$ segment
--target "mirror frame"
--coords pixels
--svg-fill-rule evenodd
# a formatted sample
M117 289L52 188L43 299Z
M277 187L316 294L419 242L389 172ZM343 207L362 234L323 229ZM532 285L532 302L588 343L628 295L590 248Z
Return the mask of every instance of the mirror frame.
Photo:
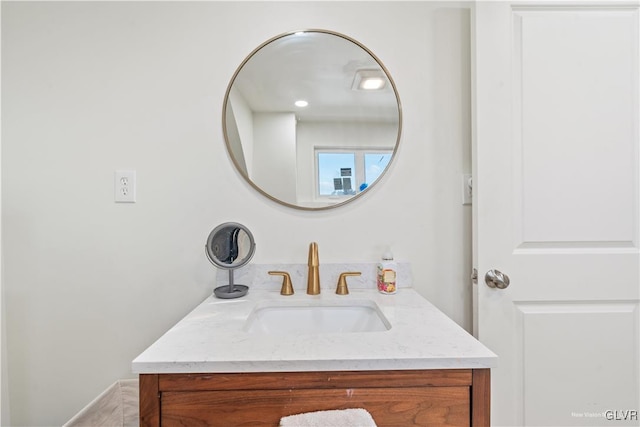
M377 186L384 177L392 165L396 157L401 138L402 130L402 122L403 116L401 103L398 91L395 83L391 75L380 59L369 49L361 43L354 39L346 35L331 30L317 29L307 29L287 32L273 37L262 43L249 54L236 69L227 87L223 101L222 118L222 123L223 135L227 152L236 170L244 179L247 183L261 194L271 200L279 204L295 209L309 211L319 211L337 208L358 199L372 188ZM378 64L387 77L396 98L398 113L398 127L396 139L390 162L375 182L362 191L354 195L343 201L330 205L315 207L301 206L278 199L265 191L252 181L248 175L242 168L234 156L229 141L226 119L227 113L227 106L231 90L238 75L246 63L259 51L268 44L280 39L300 32L321 33L336 36L355 44L369 54Z

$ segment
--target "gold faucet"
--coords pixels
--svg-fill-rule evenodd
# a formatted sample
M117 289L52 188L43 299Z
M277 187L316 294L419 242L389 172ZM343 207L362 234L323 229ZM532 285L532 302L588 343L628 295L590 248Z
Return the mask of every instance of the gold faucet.
M283 280L280 293L282 295L293 295L294 291L289 273L284 271L268 271L268 275L278 275L283 276Z
M341 295L345 295L349 294L349 292L346 279L347 276L360 276L362 272L344 272L339 275L339 278L336 290L336 294Z
M312 295L316 295L320 294L319 262L318 249L318 245L316 242L312 242L309 247L308 264L307 294Z

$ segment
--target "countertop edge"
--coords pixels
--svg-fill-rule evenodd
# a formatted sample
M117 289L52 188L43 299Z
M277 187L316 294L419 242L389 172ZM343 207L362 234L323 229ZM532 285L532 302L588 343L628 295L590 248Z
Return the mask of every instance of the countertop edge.
M191 364L182 362L178 363L168 363L164 362L152 363L132 363L133 374L163 374L210 373L245 373L268 372L300 372L323 371L377 371L400 370L473 369L488 369L496 367L498 358L492 357L485 358L445 359L437 359L423 360L419 359L397 360L383 360L373 363L369 360L328 361L318 360L296 362L272 361L261 361L249 362L245 361L231 362L199 362Z

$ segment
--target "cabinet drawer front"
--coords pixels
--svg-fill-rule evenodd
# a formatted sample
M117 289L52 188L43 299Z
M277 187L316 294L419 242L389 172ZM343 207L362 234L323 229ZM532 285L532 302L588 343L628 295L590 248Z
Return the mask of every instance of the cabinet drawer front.
M159 390L164 391L186 391L243 390L296 388L300 389L309 388L334 388L379 387L381 379L386 387L417 387L440 386L470 386L472 382L472 370L414 370L392 371L346 371L312 372L226 373L178 374L164 374L159 377Z
M381 427L394 426L470 426L470 387L407 388L380 388L280 390L231 391L163 392L161 400L161 418L163 426L277 426L281 417L294 414L322 410L357 408L366 408L374 418Z

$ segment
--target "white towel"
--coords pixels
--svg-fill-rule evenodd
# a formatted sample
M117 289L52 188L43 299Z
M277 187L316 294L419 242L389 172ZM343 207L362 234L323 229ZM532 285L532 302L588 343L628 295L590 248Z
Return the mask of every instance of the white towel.
M330 410L311 412L288 416L281 418L280 423L280 427L377 427L370 413L364 409L356 408L357 409Z

